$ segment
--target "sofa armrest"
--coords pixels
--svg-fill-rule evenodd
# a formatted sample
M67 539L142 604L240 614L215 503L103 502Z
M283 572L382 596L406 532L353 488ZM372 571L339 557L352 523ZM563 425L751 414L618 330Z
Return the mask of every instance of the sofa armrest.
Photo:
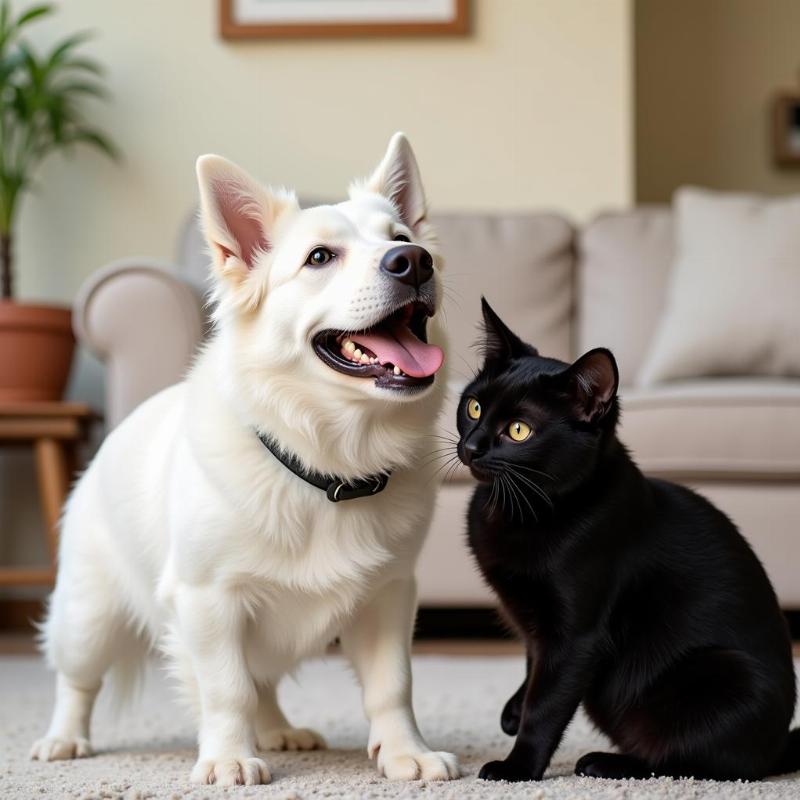
M73 308L73 325L77 340L106 363L106 418L108 429L113 428L134 408L145 399L182 378L202 337L204 321L201 300L193 289L177 278L167 265L142 259L130 259L113 263L93 274L82 286Z

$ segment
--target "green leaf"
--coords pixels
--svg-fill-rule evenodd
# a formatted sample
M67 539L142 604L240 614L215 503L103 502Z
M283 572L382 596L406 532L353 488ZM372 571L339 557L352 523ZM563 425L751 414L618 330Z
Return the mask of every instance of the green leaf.
M98 76L105 75L105 69L97 62L90 58L73 58L63 61L61 65L62 69L67 70L77 70L90 72Z
M54 10L50 4L38 4L24 11L13 20L10 0L0 0L0 227L10 228L22 193L33 190L33 173L43 159L53 152L69 152L77 146L86 145L114 159L120 158L116 146L104 133L88 124L83 115L89 98L107 98L101 64L82 55L79 47L90 38L90 32L79 32L59 40L43 56L19 35L20 28Z
M47 4L40 4L42 5L35 6L23 12L15 21L12 26L17 29L20 29L28 23L36 19L54 12L54 6Z
M66 83L58 83L54 90L63 95L79 94L90 95L99 98L104 99L108 98L109 94L107 90L99 84L86 81L74 81Z
M87 144L96 148L102 152L111 159L115 161L119 160L121 156L117 148L105 134L93 128L80 128L70 136L70 141Z
M47 60L48 65L52 67L63 62L70 52L76 47L84 43L93 37L93 33L89 31L81 31L61 41L51 52Z

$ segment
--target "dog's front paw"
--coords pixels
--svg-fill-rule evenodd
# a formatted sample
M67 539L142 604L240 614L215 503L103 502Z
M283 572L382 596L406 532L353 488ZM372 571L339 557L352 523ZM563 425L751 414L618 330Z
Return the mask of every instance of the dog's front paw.
M322 749L326 749L327 745L323 737L315 731L307 728L277 728L261 732L257 735L257 748L262 751L280 751L284 750L295 751L300 750L304 751Z
M35 742L30 752L30 757L35 760L48 761L88 757L93 754L88 739L81 737L69 738L45 737Z
M256 757L233 757L235 758L199 759L192 770L191 782L201 784L215 784L221 786L266 784L271 781L271 775L265 761Z
M460 770L456 756L446 752L423 751L413 752L389 752L382 749L378 753L378 770L389 780L433 780L444 781L460 777Z
M503 780L511 782L529 781L538 780L542 777L535 774L529 769L518 763L507 760L490 761L482 767L479 773L478 777L485 780L498 781Z

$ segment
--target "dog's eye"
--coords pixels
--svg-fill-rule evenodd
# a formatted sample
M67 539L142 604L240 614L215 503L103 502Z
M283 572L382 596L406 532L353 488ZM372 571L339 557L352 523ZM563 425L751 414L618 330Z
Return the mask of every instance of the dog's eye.
M326 265L335 258L335 253L324 247L315 247L309 254L305 263L305 265L318 267Z
M529 438L532 432L531 428L527 423L517 420L509 424L508 433L511 439L516 442L522 442Z
M393 238L394 241L401 242L411 242L410 238L406 235L401 233L402 234L396 234Z
M467 414L471 419L476 420L480 418L481 414L481 406L479 402L476 398L469 398L467 402Z

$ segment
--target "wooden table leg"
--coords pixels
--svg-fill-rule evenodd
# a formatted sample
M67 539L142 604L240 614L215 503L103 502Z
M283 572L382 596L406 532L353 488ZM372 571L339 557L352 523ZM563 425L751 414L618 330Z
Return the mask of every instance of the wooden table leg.
M51 438L40 438L35 441L35 450L40 496L47 529L48 547L53 568L55 570L58 548L59 523L69 484L69 469L66 455L61 442Z

